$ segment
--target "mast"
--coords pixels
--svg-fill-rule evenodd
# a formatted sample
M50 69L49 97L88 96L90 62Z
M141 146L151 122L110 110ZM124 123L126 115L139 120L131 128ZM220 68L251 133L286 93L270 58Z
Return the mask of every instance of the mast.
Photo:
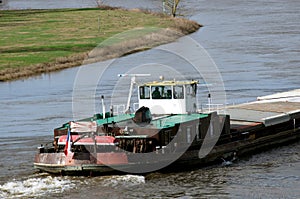
M147 77L151 75L149 74L120 74L117 76L122 77L131 77L131 81L129 93L127 101L126 110L126 112L130 112L130 106L131 96L133 91L133 87L135 83L136 85L136 77Z

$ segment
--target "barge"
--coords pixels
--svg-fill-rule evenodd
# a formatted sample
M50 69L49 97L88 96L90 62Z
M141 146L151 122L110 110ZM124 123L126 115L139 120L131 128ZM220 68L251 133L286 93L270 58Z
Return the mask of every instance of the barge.
M158 170L180 169L190 167L197 167L218 162L228 162L244 155L300 139L300 90L292 91L299 94L289 98L289 93L275 99L271 97L260 98L256 102L232 106L219 110L199 111L197 104L197 89L198 81L162 81L142 83L138 85L138 109L133 114L129 111L130 99L129 95L126 111L121 114L115 114L111 112L95 114L91 117L76 121L70 121L55 129L54 130L53 143L50 147L42 144L35 156L34 167L41 171L66 175L101 175L110 172L137 173L146 173ZM130 95L133 85L131 85Z

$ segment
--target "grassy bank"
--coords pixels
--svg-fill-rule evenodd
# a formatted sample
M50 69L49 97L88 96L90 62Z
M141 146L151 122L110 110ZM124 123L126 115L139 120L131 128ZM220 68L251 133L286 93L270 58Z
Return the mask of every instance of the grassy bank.
M172 41L181 36L195 31L199 29L200 25L192 21L155 14L146 13L138 10L106 9L94 8L96 9L71 9L49 10L24 10L0 11L0 50L1 54L0 59L0 81L5 81L62 69L75 66L81 65L83 60L91 55L87 54L99 44L102 43L101 50L97 57L102 57L93 61L99 61L128 54L137 51L155 46ZM138 28L133 35L129 35L127 38L107 39L119 33Z

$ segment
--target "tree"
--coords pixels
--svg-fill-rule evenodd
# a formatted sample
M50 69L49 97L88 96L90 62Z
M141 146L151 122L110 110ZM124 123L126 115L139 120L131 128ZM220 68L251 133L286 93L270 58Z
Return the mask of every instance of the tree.
M181 0L163 0L163 4L164 12L166 12L173 16L174 17L176 16L178 5L180 1Z

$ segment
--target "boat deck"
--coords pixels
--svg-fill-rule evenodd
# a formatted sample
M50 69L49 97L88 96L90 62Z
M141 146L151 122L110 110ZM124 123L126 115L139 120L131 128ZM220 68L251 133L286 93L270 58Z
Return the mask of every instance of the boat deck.
M248 128L262 124L267 127L285 122L292 120L300 119L300 89L287 92L279 93L267 96L259 97L257 98L258 100L254 102L241 104L240 105L230 106L226 108L226 114L230 115L231 121L231 128L235 129Z

